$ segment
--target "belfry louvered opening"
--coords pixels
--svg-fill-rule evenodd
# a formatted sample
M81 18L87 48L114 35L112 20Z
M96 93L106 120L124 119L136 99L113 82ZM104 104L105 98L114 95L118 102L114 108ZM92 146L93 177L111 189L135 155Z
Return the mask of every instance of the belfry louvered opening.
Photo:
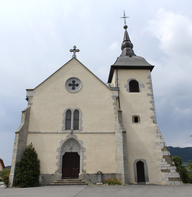
M139 83L135 80L131 80L129 83L129 91L132 92L139 92Z

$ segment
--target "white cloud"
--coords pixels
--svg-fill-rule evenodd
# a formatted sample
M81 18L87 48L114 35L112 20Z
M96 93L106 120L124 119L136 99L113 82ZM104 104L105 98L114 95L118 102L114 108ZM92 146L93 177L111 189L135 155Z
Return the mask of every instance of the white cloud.
M156 18L157 19L154 19L149 22L149 26L148 28L150 32L160 40L160 48L168 55L173 58L178 59L176 60L181 59L185 56L188 56L192 51L192 20L184 16L178 14L174 14L174 13L170 11L166 11L162 8L160 8L157 13Z

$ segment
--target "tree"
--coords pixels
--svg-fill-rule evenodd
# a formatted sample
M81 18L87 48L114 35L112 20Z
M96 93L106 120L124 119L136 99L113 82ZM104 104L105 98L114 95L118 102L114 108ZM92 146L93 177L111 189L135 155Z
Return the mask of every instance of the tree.
M190 182L191 184L192 182L192 162L190 160L187 165L188 171Z
M7 187L8 185L9 178L10 170L11 169L6 168L1 171L0 172L0 177L2 177L2 180Z
M192 170L192 162L190 160L187 165L188 168L191 172Z
M189 175L187 170L183 165L182 167L183 162L182 158L177 156L173 156L172 159L174 162L176 166L178 172L179 172L181 179L183 182L184 183L189 183L190 181Z
M15 172L16 178L16 184L21 187L34 187L39 185L40 164L38 157L38 156L31 142L26 148L24 152L24 154L21 160L21 161L16 164L16 168Z

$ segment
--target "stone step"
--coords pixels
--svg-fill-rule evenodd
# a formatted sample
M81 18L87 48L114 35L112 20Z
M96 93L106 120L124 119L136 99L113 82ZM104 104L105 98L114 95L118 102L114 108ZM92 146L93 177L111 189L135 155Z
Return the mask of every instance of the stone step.
M58 180L54 182L66 182L71 183L69 182L73 183L71 182L78 182L76 183L81 182L83 181L80 180Z
M54 182L50 184L74 184L79 185L84 184L86 183L80 182Z
M58 179L60 180L56 180L59 181L83 181L80 179Z
M89 185L86 183L50 183L49 185L51 186L64 185Z
M52 183L50 183L50 186L59 185L89 185L83 181L79 179L61 179L56 181L55 181Z
M86 183L50 183L49 185L51 186L62 185L89 185Z

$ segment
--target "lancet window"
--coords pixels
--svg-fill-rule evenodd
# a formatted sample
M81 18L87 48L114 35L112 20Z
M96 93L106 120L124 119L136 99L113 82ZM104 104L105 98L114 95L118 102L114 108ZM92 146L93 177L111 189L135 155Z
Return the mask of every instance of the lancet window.
M81 121L80 121L82 114L81 116L81 111L78 109L73 109L69 108L71 109L66 109L63 115L64 119L63 120L63 129L61 130L81 130Z
M79 130L79 111L77 110L74 111L73 122L73 129L75 130Z
M67 130L71 130L71 110L67 110L66 115L66 120L65 129Z

